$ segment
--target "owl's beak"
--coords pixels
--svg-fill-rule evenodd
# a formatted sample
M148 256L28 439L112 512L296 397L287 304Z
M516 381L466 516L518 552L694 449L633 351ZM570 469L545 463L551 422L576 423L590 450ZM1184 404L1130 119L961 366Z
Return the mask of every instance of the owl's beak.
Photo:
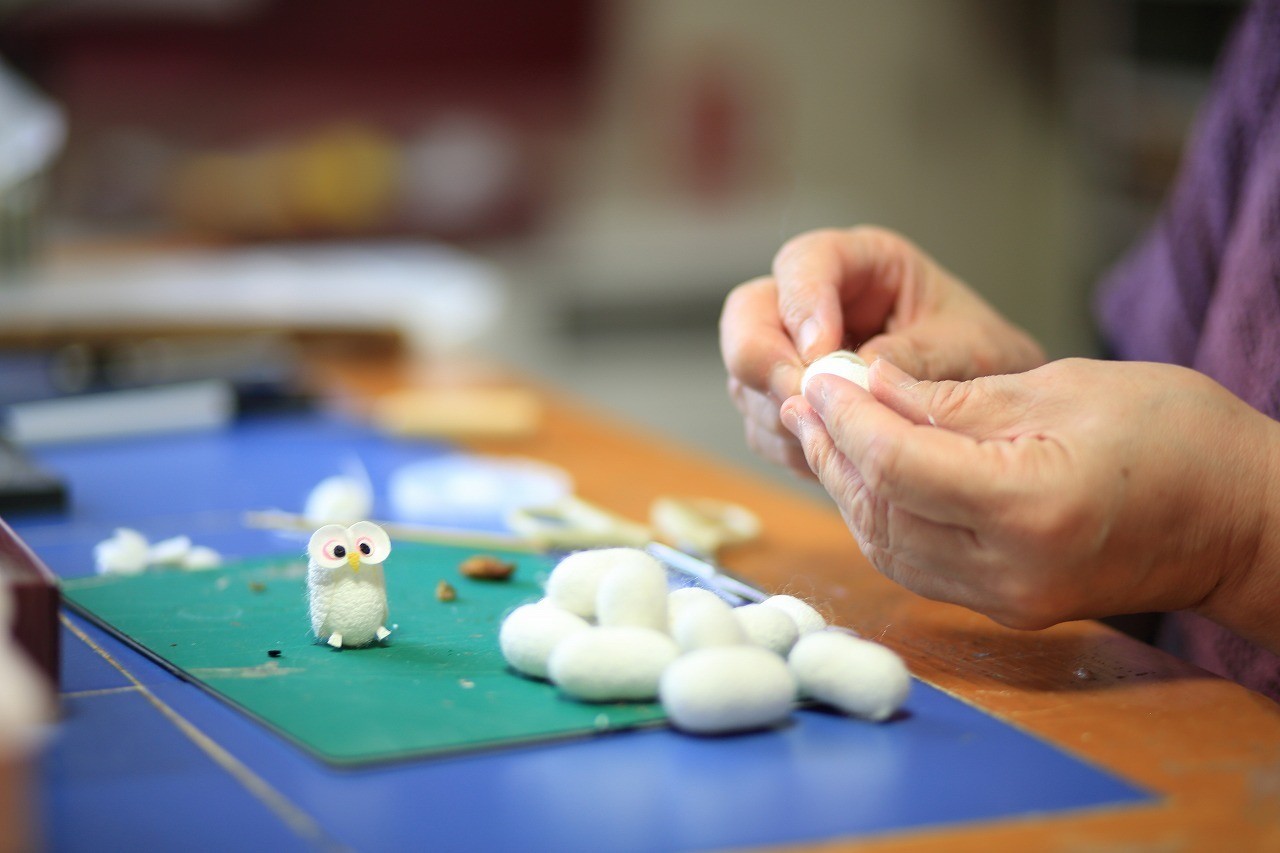
M359 552L353 551L347 554L347 559L353 571L358 573L359 569L360 557Z

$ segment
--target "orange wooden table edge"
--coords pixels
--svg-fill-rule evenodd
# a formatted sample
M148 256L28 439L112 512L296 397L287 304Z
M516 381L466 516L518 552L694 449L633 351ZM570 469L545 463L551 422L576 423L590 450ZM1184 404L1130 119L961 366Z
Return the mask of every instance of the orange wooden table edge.
M916 677L1160 796L1154 805L969 825L817 845L817 849L989 849L1008 846L1031 849L1076 848L1137 844L1196 849L1280 849L1280 705L1094 622L1068 623L1040 632L1015 632L959 607L924 600L884 579L865 561L835 509L788 487L751 475L589 409L556 393L543 391L547 408L537 433L517 440L465 442L477 452L525 455L557 464L572 473L580 496L634 519L646 518L651 500L662 494L700 495L740 502L759 514L765 527L762 539L722 554L725 566L770 592L790 592L815 602L833 620L901 652ZM347 363L320 366L327 388L344 387L358 398L402 386L404 374Z

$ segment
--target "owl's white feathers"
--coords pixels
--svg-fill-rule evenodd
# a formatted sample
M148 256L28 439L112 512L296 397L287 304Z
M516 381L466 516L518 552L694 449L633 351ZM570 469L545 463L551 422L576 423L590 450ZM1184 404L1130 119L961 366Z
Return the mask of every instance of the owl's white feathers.
M386 626L388 611L382 563L391 552L390 539L382 528L370 521L360 521L348 527L335 524L326 525L313 532L308 545L308 593L311 624L317 639L336 648L363 646L385 639L390 633Z

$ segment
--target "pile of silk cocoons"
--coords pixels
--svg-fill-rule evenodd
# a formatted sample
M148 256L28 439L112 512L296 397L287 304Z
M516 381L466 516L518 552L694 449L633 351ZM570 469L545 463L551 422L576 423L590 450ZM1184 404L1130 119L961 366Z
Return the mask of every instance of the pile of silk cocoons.
M815 700L860 718L879 722L891 716L906 700L911 677L901 658L888 648L827 626L820 612L796 597L780 595L736 608L702 587L668 590L666 568L646 551L630 548L607 548L576 552L565 557L548 576L543 600L517 607L503 620L498 639L508 665L525 676L550 681L569 697L582 702L659 701L674 727L695 734L725 734L773 727L787 719L798 699Z

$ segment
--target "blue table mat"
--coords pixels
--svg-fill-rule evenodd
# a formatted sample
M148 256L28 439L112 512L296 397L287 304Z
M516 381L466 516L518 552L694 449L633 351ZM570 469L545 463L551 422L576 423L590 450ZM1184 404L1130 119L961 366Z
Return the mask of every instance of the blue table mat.
M1155 801L1150 793L918 681L901 715L887 724L869 724L814 710L798 711L790 724L773 731L726 738L691 738L664 728L620 732L580 740L355 770L330 768L196 686L154 664L113 635L72 616L62 656L66 713L41 763L44 830L53 849L107 849L113 839L183 840L183 847L218 850L247 839L275 849L345 846L371 850L402 846L426 849L680 850L798 843L1086 809L1135 807ZM20 534L61 577L92 573L92 546L119 525L137 527L153 540L182 533L240 559L281 551L280 535L239 526L242 511L272 506L298 511L309 489L353 456L362 460L376 487L399 466L451 450L441 445L388 439L338 419L311 415L243 422L225 431L40 449L37 459L70 480L73 507L67 515L10 519ZM291 823L175 727L156 702L183 718L313 822L310 831ZM136 690L81 634L142 683L156 701Z

